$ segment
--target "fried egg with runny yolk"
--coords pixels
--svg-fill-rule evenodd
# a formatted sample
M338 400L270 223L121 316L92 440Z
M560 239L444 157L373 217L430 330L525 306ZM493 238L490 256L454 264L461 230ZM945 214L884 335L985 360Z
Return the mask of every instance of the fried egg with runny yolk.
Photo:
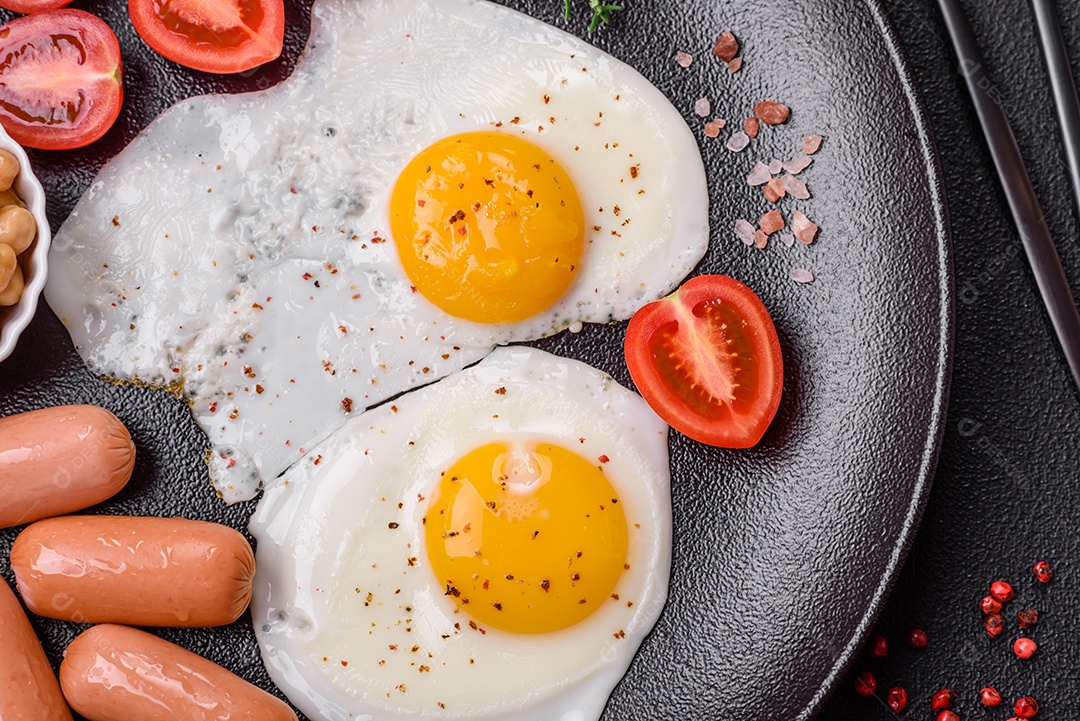
M278 87L250 94L193 98L171 107L104 168L54 239L46 296L94 374L169 389L183 396L211 443L210 476L218 492L229 502L252 498L263 482L276 477L351 416L402 392L434 381L480 360L498 345L541 338L584 324L620 321L674 289L704 255L709 235L707 183L697 142L679 111L636 70L570 35L492 2L473 0L317 0L312 10L312 37L293 74Z
M671 514L666 427L641 398L590 366L527 348L500 348L477 365L355 417L267 489L250 524L258 544L252 615L264 662L277 685L308 717L336 721L360 718L531 721L538 718L595 721L664 606L671 565Z

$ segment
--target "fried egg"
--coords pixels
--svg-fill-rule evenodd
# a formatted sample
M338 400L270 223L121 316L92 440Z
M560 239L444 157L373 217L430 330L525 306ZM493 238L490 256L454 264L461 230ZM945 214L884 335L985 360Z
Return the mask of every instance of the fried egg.
M251 498L262 480L275 477L354 413L476 362L497 345L543 337L581 323L618 321L674 288L702 258L708 241L706 179L696 141L678 111L637 71L583 42L530 17L481 0L318 0L313 9L312 37L293 75L278 87L246 95L200 97L175 104L105 167L56 236L46 296L91 370L98 375L181 390L213 445L210 476L228 502Z
M499 348L479 364L353 418L266 489L250 525L258 547L252 615L263 659L274 681L297 707L312 719L475 719L529 721L539 718L595 721L664 606L670 573L672 525L666 426L641 398L592 367L530 348Z

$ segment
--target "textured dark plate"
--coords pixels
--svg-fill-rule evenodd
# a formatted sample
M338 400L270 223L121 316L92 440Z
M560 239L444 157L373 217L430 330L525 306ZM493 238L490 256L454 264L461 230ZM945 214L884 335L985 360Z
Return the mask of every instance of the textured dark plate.
M675 102L699 135L710 176L714 238L700 271L733 274L756 290L773 313L785 355L785 396L780 412L761 446L742 453L706 448L675 435L671 441L675 522L673 581L668 608L608 706L608 719L792 719L813 716L850 660L887 594L919 520L937 455L950 370L952 326L951 255L943 193L924 110L891 26L877 3L758 0L754 3L629 0L615 27L594 35L594 43L636 66ZM65 403L95 402L116 412L132 430L140 455L128 489L95 512L203 517L243 529L253 505L224 506L211 493L201 455L207 444L182 403L160 392L116 387L89 377L55 316L44 306L11 358L0 366L0 414ZM151 53L133 33L122 4L101 1L75 4L99 14L117 31L124 51L127 100L118 126L89 150L63 153L36 152L31 157L52 201L49 218L57 229L98 169L158 113L180 98L209 91L240 91L265 87L287 76L307 35L307 2L288 1L286 58L246 77L216 78L180 68ZM804 176L816 198L798 205L824 228L815 246L756 250L736 241L729 230L737 217L756 219L768 207L742 180L754 159L792 158L804 133L825 134L826 143ZM703 135L690 107L700 95L713 99L715 114L739 122L758 99L778 98L795 108L789 125L764 131L750 149L736 156ZM161 630L161 634L270 689L247 619L222 630ZM625 326L613 324L547 340L540 347L590 362L630 384L620 350ZM746 68L734 76L708 54L717 33L730 26L745 44ZM37 619L36 624L54 664L81 626ZM505 3L560 25L561 1L522 0ZM816 282L800 287L787 278L796 266L814 271ZM698 56L688 71L673 63L676 49ZM17 529L0 532L0 550L5 556ZM571 29L584 33L584 3L580 2Z

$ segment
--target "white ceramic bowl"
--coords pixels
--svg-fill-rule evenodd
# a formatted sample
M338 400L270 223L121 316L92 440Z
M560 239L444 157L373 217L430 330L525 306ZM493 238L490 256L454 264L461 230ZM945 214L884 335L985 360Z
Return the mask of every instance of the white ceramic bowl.
M51 241L51 233L45 212L45 192L31 169L29 161L23 148L16 143L0 127L0 148L11 152L19 161L20 171L13 185L16 192L26 204L37 222L37 236L32 246L26 251L25 270L25 287L22 297L16 305L0 309L0 362L4 361L13 351L21 334L31 321L36 311L39 299L47 278L47 259Z

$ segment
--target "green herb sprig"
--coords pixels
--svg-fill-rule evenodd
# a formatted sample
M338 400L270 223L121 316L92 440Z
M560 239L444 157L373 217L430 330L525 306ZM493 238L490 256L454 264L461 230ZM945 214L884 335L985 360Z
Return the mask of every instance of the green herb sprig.
M588 26L588 33L593 34L602 22L608 26L613 22L612 13L623 10L623 5L608 4L602 0L588 0L589 6L593 13ZM564 19L569 22L570 17L572 0L565 0Z

